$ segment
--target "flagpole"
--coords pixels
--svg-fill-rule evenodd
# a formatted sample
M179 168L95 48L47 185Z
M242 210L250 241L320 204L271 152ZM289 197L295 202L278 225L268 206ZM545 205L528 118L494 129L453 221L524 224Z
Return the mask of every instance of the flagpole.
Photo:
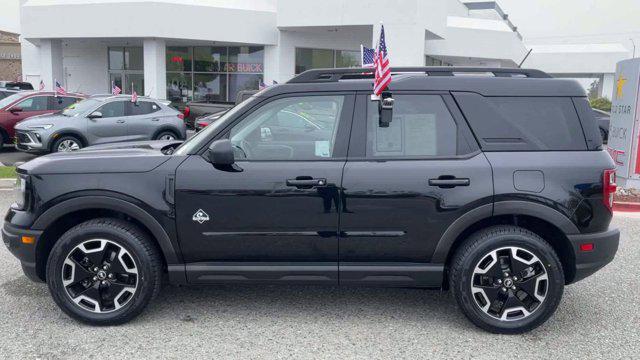
M360 55L361 63L361 67L364 68L364 47L361 43L360 47L361 57Z

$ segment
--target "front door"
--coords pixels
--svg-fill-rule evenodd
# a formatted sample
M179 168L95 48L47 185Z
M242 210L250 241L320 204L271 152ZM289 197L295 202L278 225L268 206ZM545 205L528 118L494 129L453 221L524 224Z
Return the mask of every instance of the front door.
M25 119L30 117L55 112L49 108L49 99L53 96L41 95L35 95L27 98L19 102L8 109L8 114L6 118L8 119L6 127L8 128L10 136L13 136L13 131L15 124Z
M337 283L338 235L339 213L341 209L340 186L347 148L354 97L348 94L289 96L266 100L262 105L227 128L222 136L230 139L235 148L236 170L218 169L205 160L205 156L192 155L178 168L176 178L176 214L179 238L190 282L211 282L253 280L330 282ZM282 127L292 116L308 126L291 127L290 131L282 132Z
M96 109L94 112L100 112L102 116L97 118L91 118L87 120L87 126L91 145L105 143L124 141L128 140L127 133L127 118L125 112L125 100L110 101Z
M340 261L340 279L342 283L370 283L383 282L387 285L410 286L440 286L442 279L442 264L430 264L432 256L442 235L451 224L464 213L487 203L486 209L490 213L493 193L492 174L490 165L475 142L449 95L435 93L415 94L392 93L395 100L392 121L388 127L379 127L378 103L370 101L366 95L358 98L358 106L353 128L348 158L343 177L345 204L341 220Z

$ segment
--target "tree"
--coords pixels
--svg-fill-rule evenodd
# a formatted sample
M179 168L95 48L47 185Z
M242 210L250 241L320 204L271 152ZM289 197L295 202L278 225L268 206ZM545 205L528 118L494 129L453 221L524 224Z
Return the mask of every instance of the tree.
M590 99L590 104L592 108L601 110L609 112L611 111L611 106L612 104L610 100L606 98L602 97L598 98Z

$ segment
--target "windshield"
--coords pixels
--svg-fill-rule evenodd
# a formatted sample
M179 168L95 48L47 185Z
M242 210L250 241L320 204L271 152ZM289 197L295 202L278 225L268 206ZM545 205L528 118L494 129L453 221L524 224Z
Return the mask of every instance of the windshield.
M225 113L219 118L179 146L174 153L174 155L186 155L195 152L200 145L201 139L205 139L218 132L220 128L222 128L226 122L226 120L234 116L253 104L258 97L254 95L249 99L237 105Z
M18 93L9 96L1 100L0 101L0 109L1 109L5 107L15 101L20 99L25 95L23 94Z
M76 103L72 104L62 111L62 115L70 117L74 117L93 109L100 104L104 102L96 99L87 99Z

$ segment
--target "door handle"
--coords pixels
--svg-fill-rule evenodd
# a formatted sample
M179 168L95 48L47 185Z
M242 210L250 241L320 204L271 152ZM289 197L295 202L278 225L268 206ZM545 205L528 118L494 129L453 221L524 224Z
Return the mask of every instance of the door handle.
M430 186L436 186L442 188L451 188L459 186L470 186L470 178L457 178L451 175L442 175L437 178L431 179L430 178L428 182Z
M320 186L324 186L328 183L325 178L318 178L302 177L298 177L295 179L288 179L285 184L288 186L300 188L310 188Z
M117 120L117 123L125 123L125 120Z
M156 122L160 120L157 118L152 118L151 121L155 121Z

